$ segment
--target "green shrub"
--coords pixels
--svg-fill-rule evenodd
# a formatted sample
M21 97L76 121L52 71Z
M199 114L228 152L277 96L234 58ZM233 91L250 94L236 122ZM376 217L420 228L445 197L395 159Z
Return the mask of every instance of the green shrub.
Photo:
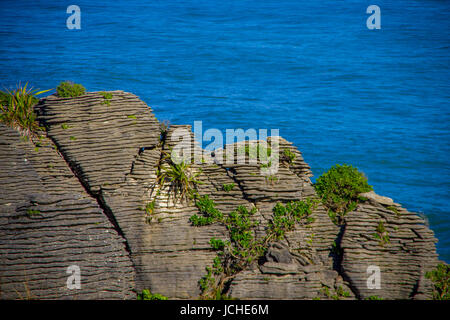
M323 204L328 208L330 217L337 224L343 223L345 214L355 209L360 200L358 196L361 193L367 192L372 190L372 186L369 185L366 177L354 167L350 165L341 165L337 164L318 178L314 186L317 193L321 199Z
M290 166L295 161L296 157L296 156L290 149L286 148L285 150L284 148L282 155L281 160L289 164Z
M196 200L195 204L199 210L200 216L196 214L190 217L189 221L195 226L200 226L209 225L215 222L223 220L223 214L219 210L215 208L215 204L213 200L210 199L208 195L204 195Z
M145 289L139 294L138 292L137 299L140 300L168 300L168 298L160 294L152 294L149 289Z
M210 199L208 195L205 195L196 200L196 205L201 213L205 215L209 216L216 220L220 220L223 218L223 214L217 209L215 208L215 204L213 200Z
M223 294L227 283L243 270L263 256L267 250L269 243L281 239L287 231L292 230L297 222L304 225L313 222L311 215L317 201L309 198L304 201L292 201L285 206L278 203L273 210L273 219L269 224L264 236L257 238L255 233L260 223L252 217L257 211L256 206L249 210L244 206L238 206L237 209L227 215L222 214L215 206L214 202L207 195L197 199L196 204L203 216L193 215L190 220L196 226L219 223L227 228L229 235L229 240L225 241L214 238L210 240L211 249L218 252L211 266L206 267L207 273L198 281L202 292L200 299L221 299L230 298Z
M211 241L209 242L213 250L223 250L226 244L225 243L223 240L213 238L209 240Z
M77 97L85 94L86 92L85 88L81 84L77 84L69 81L65 81L60 83L56 89L58 97Z
M104 99L108 100L112 99L113 96L112 93L108 92L100 92L100 93L103 97Z
M439 263L435 269L431 271L426 273L426 277L432 281L434 286L433 295L433 300L450 300L450 266L443 263Z
M237 209L229 214L225 222L230 234L230 239L234 246L232 253L236 257L247 259L247 263L251 262L255 256L255 259L260 248L254 245L254 230L257 225L258 227L258 222L252 222L251 216L256 212L256 208L254 206L250 211L244 206L240 205Z
M229 191L233 190L233 189L235 186L235 184L233 183L229 184L223 184L223 186L222 187L225 192L229 192Z
M190 217L189 221L195 226L203 226L212 224L215 221L210 217L206 217L195 215L194 215Z
M316 205L315 200L308 198L304 201L292 201L286 204L286 206L282 205L281 203L277 203L273 209L273 218L269 225L269 233L273 234L276 239L281 239L284 235L286 231L292 230L295 224L303 220L307 224L311 223L315 220L310 216Z
M36 120L36 115L33 107L39 100L36 96L51 90L36 91L33 88L27 89L28 82L23 86L19 83L16 89L11 91L1 92L0 97L0 122L17 130L24 136L31 139L34 137L39 136L39 131L43 130Z

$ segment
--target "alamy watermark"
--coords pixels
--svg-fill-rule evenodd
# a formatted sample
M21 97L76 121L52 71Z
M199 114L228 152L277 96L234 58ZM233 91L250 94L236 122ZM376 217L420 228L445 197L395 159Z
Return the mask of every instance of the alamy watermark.
M375 5L371 5L367 8L366 12L367 14L371 14L368 18L366 22L366 25L369 30L377 29L381 29L381 11L379 6Z
M69 5L66 10L66 13L71 15L66 19L66 25L69 30L81 30L81 8L77 5ZM366 21L366 25L369 30L377 29L381 29L381 11L379 6L375 5L371 5L367 7L366 12L367 14L371 14Z
M375 265L369 265L366 271L369 276L368 276L366 284L368 289L381 289L381 272L380 267L379 267Z
M183 127L173 129L169 138L172 145L174 145L171 150L170 155L172 162L176 164L185 163L190 163L201 164L201 163L230 165L235 164L246 164L255 165L259 162L262 175L271 175L278 172L279 160L279 129L270 129L270 136L268 136L269 129L261 129L257 130L252 128L246 130L242 129L225 129L225 141L222 131L215 128L211 128L203 131L202 121L194 121L194 143L190 130ZM203 142L209 143L203 150L202 146Z
M66 273L71 275L67 278L66 286L67 285L68 290L81 289L81 271L79 266L77 265L72 265L67 268L67 269Z
M66 12L68 14L72 14L67 18L66 22L66 25L69 30L77 29L81 29L81 10L79 6L75 5L70 5L69 7L68 5Z

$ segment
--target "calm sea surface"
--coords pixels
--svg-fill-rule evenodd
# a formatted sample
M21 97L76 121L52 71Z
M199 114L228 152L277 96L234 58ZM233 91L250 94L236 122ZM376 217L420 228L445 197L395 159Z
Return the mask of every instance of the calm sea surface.
M196 120L203 120L203 129L250 128L278 128L282 136L299 147L316 177L336 163L354 164L367 175L376 192L390 197L412 211L424 213L439 240L438 251L442 259L450 263L450 211L448 206L450 186L450 82L449 78L450 52L450 1L283 1L150 1L146 4L128 0L103 1L95 4L90 1L2 1L0 5L0 86L8 88L26 80L39 89L55 88L60 81L71 80L81 83L90 91L119 89L135 93L152 107L158 119L177 124L192 124ZM81 30L68 30L66 26L66 9L71 3L81 7ZM366 26L366 7L376 3L381 9L381 30L368 30Z

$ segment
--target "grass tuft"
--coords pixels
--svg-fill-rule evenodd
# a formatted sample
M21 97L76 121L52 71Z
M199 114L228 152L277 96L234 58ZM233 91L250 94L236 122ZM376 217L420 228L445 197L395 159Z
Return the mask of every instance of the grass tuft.
M40 91L27 88L28 82L23 86L19 83L16 89L3 92L0 91L0 122L19 131L22 136L31 140L40 136L40 132L44 130L38 123L36 120L36 115L33 107L39 100L36 96L49 91L52 89Z

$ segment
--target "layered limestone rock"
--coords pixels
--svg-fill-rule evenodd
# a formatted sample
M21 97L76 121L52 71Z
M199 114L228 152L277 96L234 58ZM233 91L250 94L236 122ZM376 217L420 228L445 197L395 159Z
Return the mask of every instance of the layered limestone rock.
M310 179L312 175L299 150L281 137L268 139L269 146L277 145L281 155L286 149L295 156L291 162L280 161L278 169L268 175L261 174L262 164L258 162L231 162L219 157L219 152L204 152L194 141L190 125L172 125L165 133L149 107L134 95L121 91L111 91L112 99L106 99L104 93L95 92L76 98L49 97L40 101L36 108L41 124L47 128L47 147L34 151L32 143L21 142L16 131L1 127L1 161L0 179L5 182L0 202L1 236L0 246L7 254L0 259L2 297L12 298L24 280L21 270L32 274L37 297L118 298L132 298L144 288L174 299L196 298L201 294L198 282L216 255L209 245L210 238L229 239L228 231L220 223L195 228L188 219L199 211L190 198L176 199L169 183L161 184L160 178L168 164L167 156L181 146L188 147L201 160L188 166L189 173L198 173L196 187L199 195L208 195L225 215L241 205L257 211L251 218L260 223L255 235L262 238L273 215L274 204L317 197ZM307 225L298 226L280 241L270 244L264 257L236 275L227 286L227 294L240 299L265 299L364 298L374 295L388 299L430 298L431 286L423 274L437 264L434 236L421 218L383 197L367 193L367 200L347 216L345 226L337 226L332 223L325 208L320 203L310 216L315 220ZM76 293L65 288L67 262L79 265L86 273L82 289ZM377 265L381 271L381 289L369 289L367 267ZM382 245L374 236L381 220L389 234L390 242ZM242 143L224 146L224 155L230 150L236 160ZM30 217L25 214L31 208L40 214ZM52 279L38 282L37 277Z
M36 107L36 111L48 130L48 134L79 177L91 192L97 193L102 186L114 184L123 182L126 174L130 172L132 163L139 152L140 148L147 147L151 148L158 144L160 135L158 123L148 107L135 96L121 91L112 91L112 99L105 99L102 93L89 93L77 98L61 98L51 95Z
M354 290L362 299L374 295L374 291L379 296L388 299L419 299L430 298L429 294L432 286L431 281L425 278L425 273L434 267L438 262L434 244L437 242L432 231L425 225L425 221L416 214L409 212L388 198L372 194L366 195L369 200L358 206L357 210L349 213L346 218L346 223L341 244L343 251L342 267L343 275L349 279ZM370 289L367 283L368 276L370 276L369 266L375 266L380 269L380 290ZM377 229L381 223L389 240L382 242L376 235L380 233Z
M48 139L42 139L38 148L31 143L23 141L17 132L0 124L0 299L53 299L57 298L84 299L125 299L135 297L134 288L134 270L123 240L118 234L95 200L87 194ZM67 281L71 273L66 273L71 265L79 266L80 272L81 288L72 290L67 287Z

